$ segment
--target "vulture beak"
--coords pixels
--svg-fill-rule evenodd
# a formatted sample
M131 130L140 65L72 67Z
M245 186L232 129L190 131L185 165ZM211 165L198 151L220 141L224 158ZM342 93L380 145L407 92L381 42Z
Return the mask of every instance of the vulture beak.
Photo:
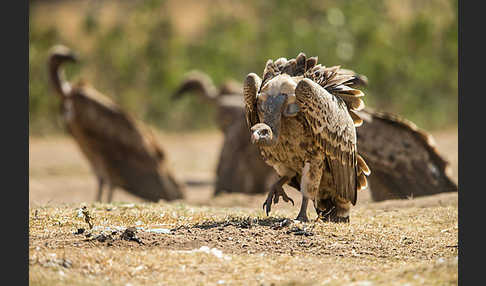
M269 146L269 145L273 145L275 142L272 130L267 124L263 123L259 123L255 125L251 128L252 135L251 133L251 143L253 144Z
M51 48L49 53L51 58L51 60L59 62L78 62L79 58L77 54L69 48L63 45L56 45Z
M67 60L73 62L77 62L79 61L79 57L76 53L72 53L68 55L67 56Z

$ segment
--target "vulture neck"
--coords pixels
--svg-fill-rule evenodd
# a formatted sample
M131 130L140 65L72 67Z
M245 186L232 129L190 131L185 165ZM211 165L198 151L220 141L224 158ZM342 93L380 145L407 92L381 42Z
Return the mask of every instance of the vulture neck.
M70 83L66 81L64 76L64 72L60 67L61 63L51 61L49 64L49 74L51 82L57 94L64 98L68 95L71 89Z

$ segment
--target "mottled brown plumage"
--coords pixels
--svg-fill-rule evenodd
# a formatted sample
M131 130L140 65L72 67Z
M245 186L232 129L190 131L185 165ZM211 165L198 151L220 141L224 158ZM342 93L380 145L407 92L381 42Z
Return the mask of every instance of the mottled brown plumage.
M132 118L110 99L84 83L73 85L64 80L61 65L65 62L75 62L76 58L71 50L64 46L54 46L50 51L48 63L51 83L61 100L61 111L67 130L73 137L83 153L87 158L98 180L99 184L97 199L101 201L103 187L106 183L109 187L108 201L111 201L114 187L120 187L135 195L150 201L156 201L160 199L171 200L183 198L183 186L173 176L166 163L166 155L156 141L149 128Z
M356 81L356 77L347 70L341 71L339 66L327 68L317 64L317 57L308 58L302 52L294 59L279 58L275 62L268 60L261 79L254 73L249 74L245 80L244 91L247 124L251 129L251 138L253 143L258 144L265 162L274 168L281 178L272 190L265 204L268 214L272 201L277 201L280 195L285 201L289 200L281 186L297 176L300 180L300 189L303 195L303 205L308 199L312 200L317 212L323 220L339 221L349 221L349 208L356 203L357 191L367 187L366 177L370 171L363 159L358 155L355 123L359 124L355 118L359 118L358 114L350 115L365 106L361 98L364 94L360 91L351 87ZM302 205L298 219L307 220L307 216Z

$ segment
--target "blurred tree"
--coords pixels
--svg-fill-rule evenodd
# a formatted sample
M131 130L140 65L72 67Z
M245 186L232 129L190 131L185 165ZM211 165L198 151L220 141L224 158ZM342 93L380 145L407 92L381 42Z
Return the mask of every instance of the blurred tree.
M202 104L194 97L188 97L177 103L170 103L167 98L188 70L199 69L209 74L217 84L229 78L241 80L250 72L262 73L266 60L281 57L293 58L301 51L310 56L317 55L324 66L340 65L366 75L369 79L365 102L369 106L402 114L423 128L432 129L457 124L458 84L458 43L457 0L436 0L424 2L416 0L401 1L381 0L348 0L314 1L286 0L208 1L207 16L195 36L183 36L174 26L166 0L131 1L110 25L103 24L103 16L98 9L87 9L79 28L79 39L72 39L72 47L82 42L92 44L83 50L83 68L72 68L69 74L87 77L99 89L112 96L127 110L166 130L213 128L213 107ZM57 29L34 24L31 17L29 34L30 42L29 69L30 102L29 111L31 132L41 132L56 129L53 97L44 95L48 92L45 65L46 50L53 44L59 42L69 45L69 41L61 37Z

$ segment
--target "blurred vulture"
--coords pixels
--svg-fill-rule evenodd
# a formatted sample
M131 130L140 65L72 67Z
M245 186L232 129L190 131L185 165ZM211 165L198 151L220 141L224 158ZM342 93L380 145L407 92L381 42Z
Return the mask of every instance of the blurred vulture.
M368 176L368 188L374 201L380 201L390 199L403 199L440 193L457 191L457 186L451 179L449 172L449 163L438 153L431 135L420 129L412 122L397 115L375 111L367 107L357 113L364 122L357 130L357 136L359 152L373 172ZM181 84L174 98L178 98L181 94L191 92L197 94L217 107L219 116L226 116L226 121L216 120L224 134L224 142L219 158L215 188L215 194L235 192L246 193L266 193L278 177L273 168L264 163L255 145L251 144L245 118L242 86L232 83L225 83L217 90L210 78L202 72L191 72ZM367 86L367 78L361 75L356 75L356 86ZM228 109L227 104L224 98L231 98L231 102L236 104L231 104L231 110ZM298 189L300 183L291 181L290 185ZM227 91L229 85L237 87L233 90ZM229 126L224 124L220 126L222 122L232 122Z
M280 178L272 187L264 204L268 215L272 203L277 203L280 197L293 203L292 199L288 198L282 186L289 183L295 176L300 184L302 199L301 209L296 219L302 221L308 221L306 210L308 201L312 201L320 220L336 222L349 222L349 214L351 206L356 204L358 191L367 188L366 176L370 174L370 169L359 154L355 127L362 125L362 119L354 112L365 108L361 97L365 96L360 90L352 88L357 80L354 72L343 70L338 66L328 67L318 64L317 57L307 57L301 52L295 59L280 58L274 61L268 60L261 78L253 72L247 75L244 85L244 96L247 125L251 132L251 141L258 146L264 161L275 169Z
M213 105L217 106L217 118L216 122L219 128L224 132L239 118L236 114L240 113L243 117L242 102L242 88L241 84L231 80L224 82L219 89L216 88L211 78L207 75L199 71L190 71L185 77L185 78L178 88L173 94L171 98L173 100L178 100L184 95L192 92L198 94L202 100Z
M445 192L457 192L458 188L451 178L451 172L449 164L438 152L434 141L431 135L420 129L411 121L394 114L374 111L370 109L366 109L357 112L364 122L357 132L359 149L360 153L373 171L368 179L370 185L372 198L376 201L380 201L388 199L402 199L430 195Z
M219 89L215 87L211 78L207 75L199 71L192 71L187 74L182 82L172 96L173 101L179 99L184 95L191 93L197 94L202 100L215 106L217 109L216 123L219 128L224 134L224 142L220 154L216 172L215 195L227 192L248 193L261 193L268 189L277 178L278 178L272 168L265 164L259 155L257 147L249 142L248 132L244 118L244 106L242 94L243 89L242 85L232 81L227 81L222 84Z
M96 199L101 202L103 186L108 185L108 201L112 200L114 187L120 187L133 194L146 200L156 202L160 199L171 200L183 198L184 187L174 177L168 168L164 151L159 146L149 128L136 121L122 110L114 102L85 83L72 84L65 80L61 65L66 62L77 62L76 56L70 49L64 46L58 45L50 48L48 63L50 81L61 101L61 111L67 130L73 137L88 160L94 173L98 180L98 190Z

